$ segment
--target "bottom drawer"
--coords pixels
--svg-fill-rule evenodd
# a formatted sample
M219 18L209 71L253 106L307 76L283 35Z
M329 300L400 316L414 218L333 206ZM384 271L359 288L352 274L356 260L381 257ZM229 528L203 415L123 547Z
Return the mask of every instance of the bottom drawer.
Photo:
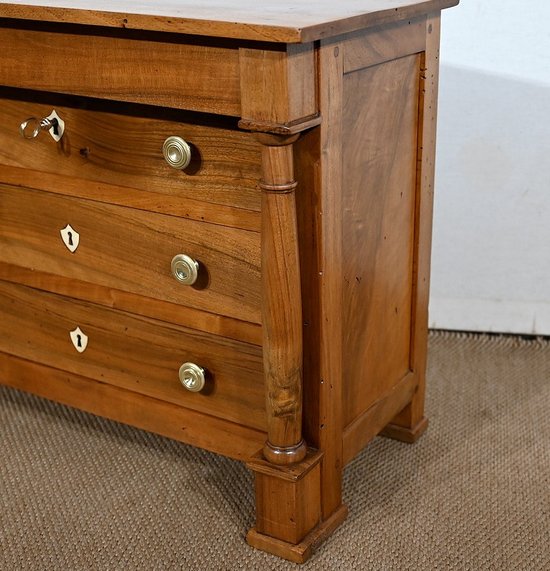
M202 332L157 322L148 318L136 316L20 286L0 281L0 351L106 383L124 388L263 431L266 427L261 347L210 335ZM179 379L179 367L186 362L195 363L206 370L206 384L203 391L194 393L185 389Z

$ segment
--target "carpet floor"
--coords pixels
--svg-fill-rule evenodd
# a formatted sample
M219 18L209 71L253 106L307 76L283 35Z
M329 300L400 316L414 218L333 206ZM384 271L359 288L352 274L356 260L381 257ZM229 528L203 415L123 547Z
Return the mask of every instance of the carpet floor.
M348 519L301 569L331 570L420 571L443 570L550 571L550 341L437 332L431 334L427 404L430 428L415 446L377 438L346 468L344 494L350 513ZM253 523L252 477L240 463L163 438L2 387L0 391L0 571L237 570L285 570L299 567L246 546L243 536Z

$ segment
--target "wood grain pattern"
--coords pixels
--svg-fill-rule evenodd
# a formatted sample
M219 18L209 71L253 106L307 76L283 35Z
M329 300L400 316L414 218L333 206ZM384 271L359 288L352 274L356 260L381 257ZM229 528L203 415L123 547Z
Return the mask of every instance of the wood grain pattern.
M265 439L265 433L198 412L164 401L101 382L97 382L68 372L38 364L0 352L0 379L3 384L25 391L114 420L153 432L239 460L248 460L260 449Z
M209 335L198 331L160 323L143 317L133 316L5 282L0 282L0 351L25 359L116 386L260 430L265 430L266 426L261 348ZM178 373L180 365L187 362L194 362L208 371L207 387L202 393L190 393L180 383ZM68 334L78 326L89 337L88 346L83 353L76 352Z
M411 442L427 427L423 414L440 10L459 0L351 0L310 2L257 0L227 2L98 0L18 0L0 3L0 335L0 379L2 383L248 462L256 481L257 526L247 534L249 544L301 564L344 519L348 510L342 505L342 469L377 433ZM67 123L66 133L58 145L46 134L31 142L18 137L19 124L29 116L47 116L54 107ZM186 171L170 170L162 156L162 142L172 134L189 141L194 157ZM170 260L180 252L199 260L202 272L195 287L181 286L170 274ZM178 371L183 362L195 362L208 371L205 391L191 394L180 385ZM79 250L70 254L58 233L69 222L80 235ZM84 352L77 352L68 334L78 326L90 338Z
M302 315L295 191L296 183L294 177L292 140L265 139L262 154L262 232L261 236L263 352L266 389L266 407L268 426L268 439L264 448L264 456L275 464L288 464L301 461L307 452L302 437Z
M347 36L345 40L344 61L344 74L364 68L376 65L398 58L425 51L426 41L426 17L421 17L416 19L397 22L391 25L379 26L356 32Z
M0 179L5 183L14 186L44 191L71 197L78 197L94 201L176 216L182 218L257 232L261 230L261 217L260 212L205 202L189 198L183 198L174 194L160 196L159 193L91 181L80 178L9 166L0 165Z
M293 544L259 533L254 528L249 531L246 538L248 543L254 547L296 563L301 564L306 562L327 538L341 525L348 515L348 509L344 506L342 506L327 519L323 521L316 527L298 544Z
M344 374L343 351L343 321L344 303L342 278L344 258L343 209L344 177L343 146L343 114L345 110L343 66L344 57L343 46L337 42L322 42L319 55L321 85L320 90L320 106L324 121L320 130L321 157L319 209L318 217L319 249L318 253L320 296L319 317L320 345L319 380L319 419L318 429L320 448L324 453L322 472L322 512L325 521L342 506L342 445L344 381L349 382Z
M320 464L321 454L315 451L310 451L300 464L294 464L290 467L276 467L259 457L253 459L246 465L255 473L256 503L256 520L255 531L260 534L276 538L291 544L298 544L319 522L321 517L320 508ZM273 498L279 498L284 501L273 501Z
M0 279L73 298L98 304L110 308L148 317L156 320L192 328L219 336L237 340L260 346L262 345L262 335L261 324L256 324L211 313L184 306L102 286L30 268L25 268L0 261Z
M317 114L316 88L314 50L312 44L304 45L288 45L285 50L264 50L248 48L241 48L239 57L241 77L241 114L243 121L254 124L271 124L269 131L277 130L274 125L288 126Z
M344 130L346 134L343 150L344 162L344 273L344 377L347 381L344 397L344 427L349 424L395 386L411 369L411 345L413 278L413 251L416 181L416 153L419 77L419 56L413 55L345 75Z
M426 24L427 44L426 52L421 63L421 81L420 86L417 180L414 281L413 304L413 322L412 369L416 376L418 388L411 402L392 422L388 429L387 436L400 437L406 441L414 441L425 430L424 407L427 354L428 312L433 206L437 107L440 35L440 14L434 14L429 17ZM409 435L404 431L399 429L409 429Z
M386 393L367 410L346 427L343 437L343 460L345 465L363 450L365 446L387 427L388 418L393 418L396 412L401 410L413 397L418 384L414 373L410 372L394 385L390 392Z
M68 185L66 178L55 185L55 179L47 179L48 189L54 192L69 192L78 195L91 194L108 202L120 200L148 209L160 209L164 212L198 219L211 218L219 222L218 206L225 215L222 221L230 225L260 209L260 199L257 187L261 172L261 148L252 136L223 121L201 116L203 124L197 123L197 116L185 112L153 111L149 107L98 103L91 100L31 94L0 90L5 95L28 97L28 100L0 99L0 164L59 175L77 180L78 184ZM19 124L27 117L47 117L54 108L65 122L65 134L58 144L46 133L34 140L24 140L19 133ZM192 146L192 163L183 171L169 167L162 154L163 140L172 135L180 136ZM38 175L36 184L45 185ZM83 179L97 184L84 184ZM144 193L135 193L134 188Z
M239 121L239 125L242 129L257 132L268 133L283 136L290 136L304 132L320 124L322 120L319 114L315 114L315 115L286 124L282 124L276 123L242 119Z
M13 87L65 93L121 101L136 102L175 108L237 116L240 112L238 49L187 44L177 37L170 43L153 37L153 43L142 36L138 39L127 37L123 39L106 35L67 32L63 34L41 30L2 28L0 36L0 52L2 56L2 67L0 73L0 84ZM18 46L26 46L23 51Z
M98 285L256 323L261 323L260 264L260 235L255 233L167 216L4 185L0 185L0 246L0 261ZM171 274L171 259L182 252L199 261L199 279L194 286L181 285ZM80 234L80 245L73 254L65 247L59 232L68 224Z
M315 2L314 9L310 2L298 2L294 0L265 1L251 0L239 0L222 4L210 1L198 3L194 0L180 0L176 2L160 2L153 0L143 0L138 3L131 0L94 0L93 4L86 0L20 0L0 4L0 17L38 20L62 23L66 22L129 29L158 31L287 43L308 42L341 34L375 25L411 18L417 15L440 10L458 4L459 0L348 0Z
M320 300L320 266L319 253L321 238L319 234L319 226L321 222L321 212L320 203L321 187L320 128L315 128L302 134L293 146L295 173L299 189L296 193L297 223L299 238L300 271L301 275L303 325L302 329L303 345L303 432L306 443L320 450L319 394L321 387L320 360L320 329L321 325Z

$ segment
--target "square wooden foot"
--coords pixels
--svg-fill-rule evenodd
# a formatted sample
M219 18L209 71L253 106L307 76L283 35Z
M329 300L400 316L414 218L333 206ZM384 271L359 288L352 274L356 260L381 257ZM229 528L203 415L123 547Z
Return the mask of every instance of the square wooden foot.
M427 429L429 422L427 418L423 417L413 428L409 428L390 423L381 431L379 435L385 437L401 441L407 443L415 443L425 431Z
M328 538L334 531L347 517L348 511L347 506L342 506L326 520L322 522L315 528L298 544L294 544L277 539L260 533L253 527L247 534L247 541L251 546L296 563L303 563L307 561L324 540Z
M303 562L310 556L316 546L333 531L345 517L347 512L343 507L338 508L335 513L326 520L322 522L320 469L322 453L310 449L302 462L286 466L277 466L268 462L259 454L246 464L255 474L256 502L256 524L247 537L248 543L255 547L295 562Z

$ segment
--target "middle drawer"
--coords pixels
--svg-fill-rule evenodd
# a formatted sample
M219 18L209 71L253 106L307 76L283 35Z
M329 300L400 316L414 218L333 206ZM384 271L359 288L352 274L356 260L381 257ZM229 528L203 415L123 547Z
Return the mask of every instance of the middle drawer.
M197 309L254 323L260 323L260 233L102 203L0 184L0 262L68 279L73 279ZM181 253L198 262L198 278L194 285L183 285L172 274L172 259Z

